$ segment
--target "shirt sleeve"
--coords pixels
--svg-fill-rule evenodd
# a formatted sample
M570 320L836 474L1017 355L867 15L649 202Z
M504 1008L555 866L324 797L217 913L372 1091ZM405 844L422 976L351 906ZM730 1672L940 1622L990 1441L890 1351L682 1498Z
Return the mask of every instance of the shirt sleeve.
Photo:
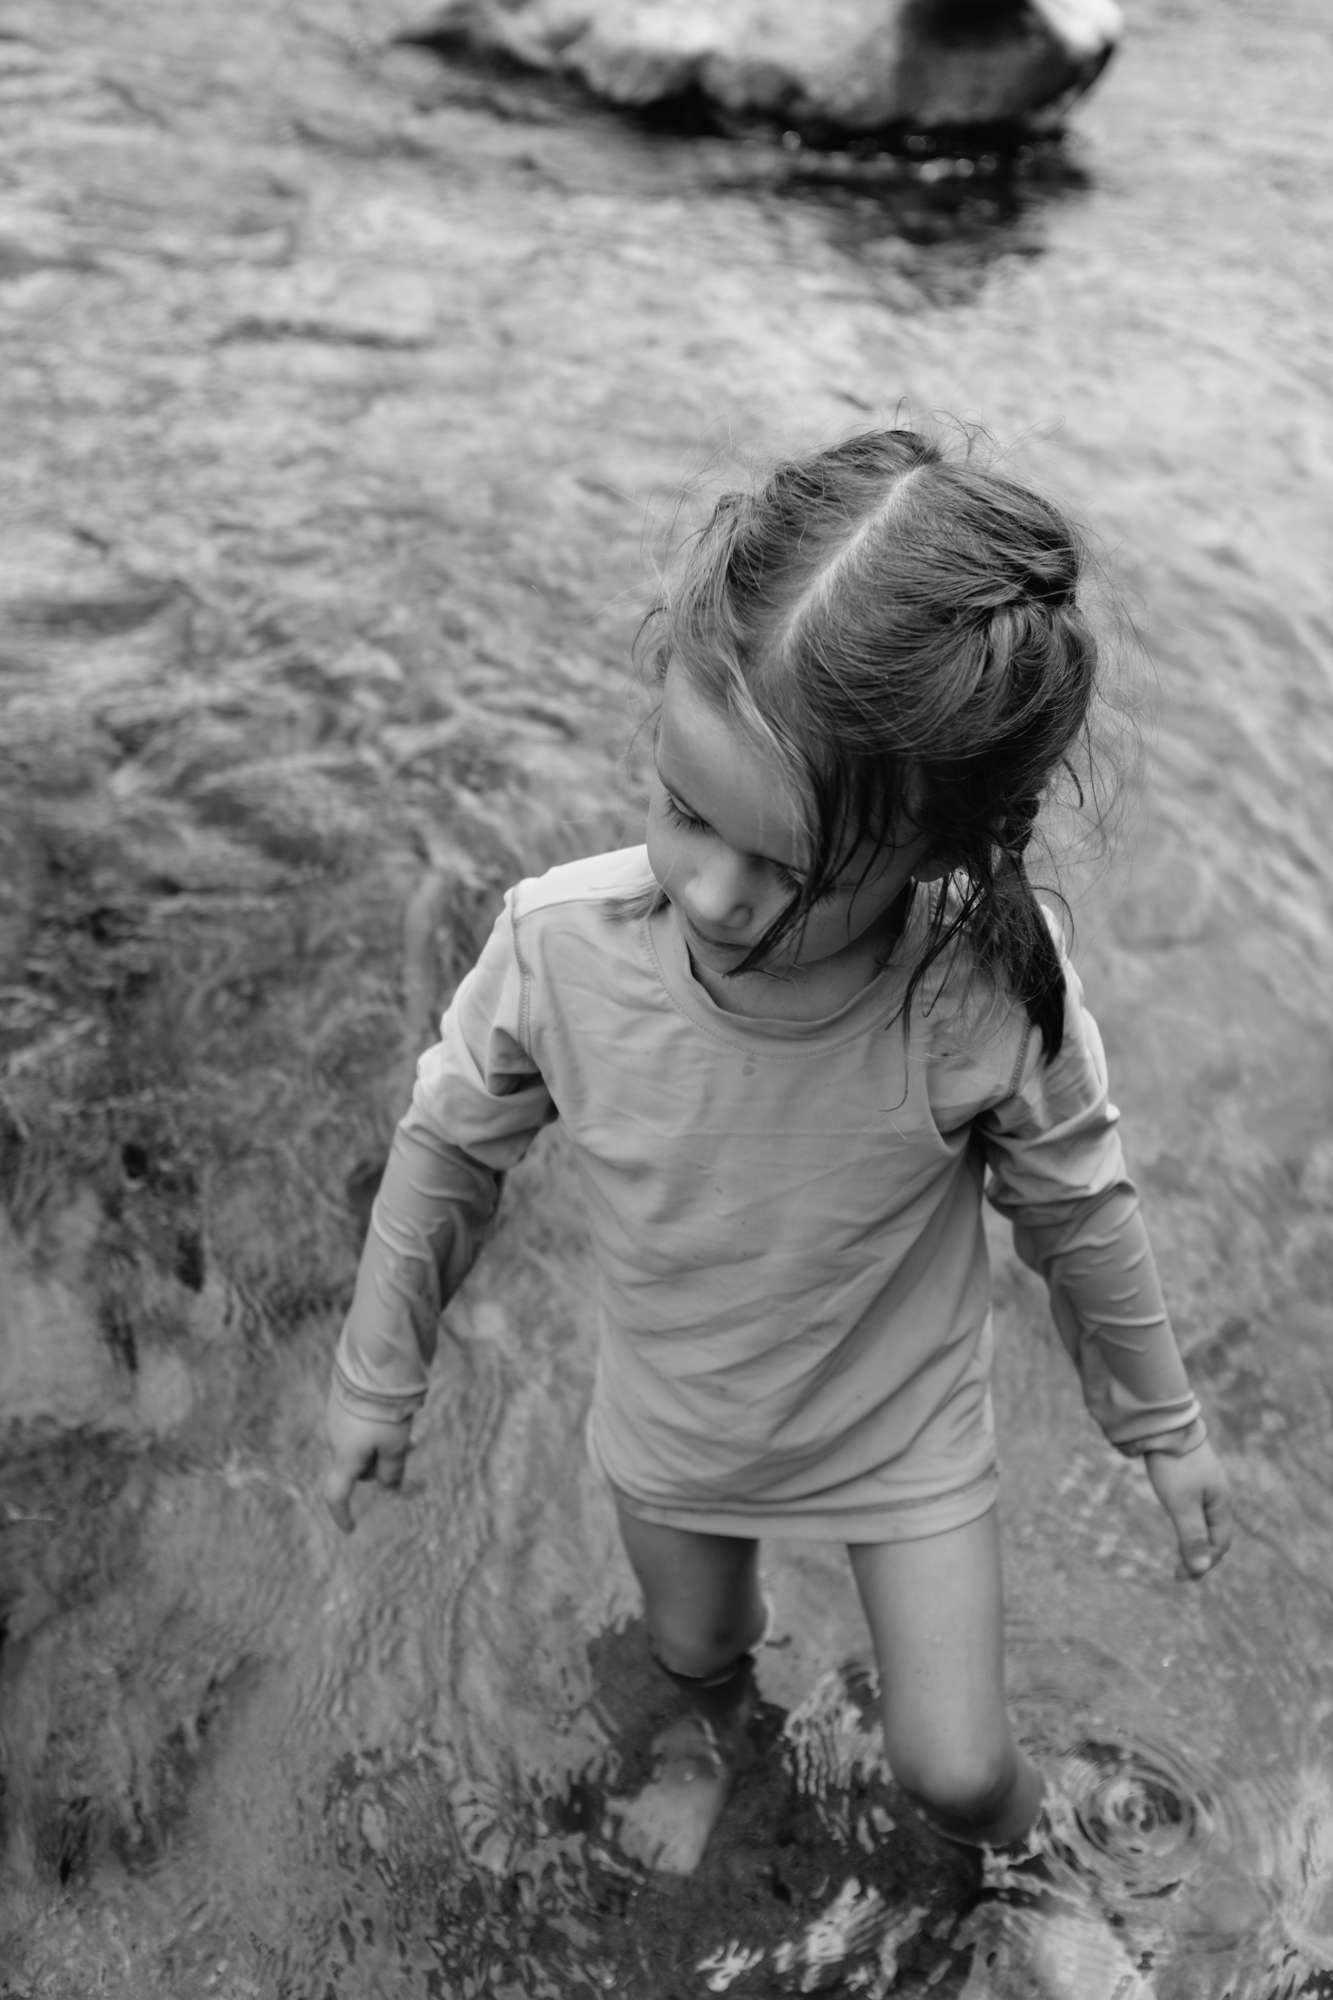
M1073 968L1065 961L1066 997L1064 1036L1060 1053L1047 1063L1035 1028L1027 1037L1008 1098L979 1119L977 1130L988 1172L987 1199L1012 1223L1017 1254L1046 1280L1057 1331L1079 1371L1085 1402L1111 1443L1124 1452L1188 1449L1202 1438L1199 1404L1189 1384L1168 1317L1151 1245L1118 1138L1118 1112L1110 1101L1102 1040Z
M334 1394L352 1414L405 1419L424 1401L441 1313L469 1271L493 1222L505 1174L525 1153L540 1129L557 1115L549 1093L524 1044L525 978L516 948L511 894L474 969L464 978L441 1024L441 1040L420 1059L411 1105L396 1130L372 1214L351 1304L340 1334L334 1365Z

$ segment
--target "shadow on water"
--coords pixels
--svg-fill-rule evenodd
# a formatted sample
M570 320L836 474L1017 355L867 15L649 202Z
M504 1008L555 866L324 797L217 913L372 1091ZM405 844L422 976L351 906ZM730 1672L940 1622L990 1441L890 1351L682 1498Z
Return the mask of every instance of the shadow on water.
M643 161L661 193L740 194L803 206L825 218L830 242L872 264L876 255L895 247L898 271L917 286L916 301L905 288L894 303L902 308L949 303L968 293L1000 257L1039 255L1044 246L1042 219L1049 209L1092 192L1093 179L1075 144L1057 123L1037 132L1003 126L922 132L899 126L856 139L816 126L793 127L777 117L731 115L694 84L649 105L613 109L569 76L535 72L504 52L474 50L460 30L399 36L398 46L428 53L440 65L435 83L415 78L421 100L479 107L518 123L575 120L618 137L636 134L646 149Z
M871 243L890 233L925 247L962 241L998 256L1014 247L1008 233L1025 221L1034 223L1048 207L1091 194L1096 184L1071 139L1056 132L1039 138L1015 139L969 135L953 142L946 136L907 138L902 149L885 153L869 149L827 154L800 147L784 147L785 167L777 182L787 196L825 204L842 225L838 240L850 247Z

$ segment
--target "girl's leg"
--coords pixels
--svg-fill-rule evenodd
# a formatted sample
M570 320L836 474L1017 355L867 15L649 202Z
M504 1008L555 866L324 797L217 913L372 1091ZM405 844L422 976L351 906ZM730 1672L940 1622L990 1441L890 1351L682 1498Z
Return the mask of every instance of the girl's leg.
M1005 1699L1002 1582L997 1513L994 1509L976 1521L924 1539L850 1547L850 1559L874 1644L881 1684L886 1753L894 1776L925 1817L943 1836L971 1844L1007 1844L1023 1838L1036 1819L1043 1792L1038 1771L1014 1741Z
M618 1507L619 1525L626 1552L644 1595L646 1617L657 1659L672 1674L707 1680L728 1668L760 1641L766 1617L758 1582L758 1544L753 1539L703 1534L647 1523Z
M744 1732L754 1704L750 1650L763 1634L765 1612L758 1586L758 1544L751 1540L694 1533L645 1523L620 1508L620 1526L627 1554L643 1591L647 1621L656 1657L682 1691L682 1712L654 1741L655 1768L649 1784L635 1798L613 1802L611 1809L623 1846L649 1865L682 1875L694 1871L722 1808L744 1746Z

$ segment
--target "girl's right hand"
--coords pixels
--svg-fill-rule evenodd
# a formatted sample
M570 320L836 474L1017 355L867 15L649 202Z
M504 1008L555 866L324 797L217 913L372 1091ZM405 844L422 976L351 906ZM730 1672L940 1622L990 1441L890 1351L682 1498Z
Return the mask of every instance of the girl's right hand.
M335 1523L344 1533L352 1533L354 1522L351 1509L351 1494L356 1482L374 1478L382 1488L396 1489L402 1484L411 1438L411 1420L370 1418L349 1413L333 1394L325 1416L332 1461L323 1481L322 1494Z

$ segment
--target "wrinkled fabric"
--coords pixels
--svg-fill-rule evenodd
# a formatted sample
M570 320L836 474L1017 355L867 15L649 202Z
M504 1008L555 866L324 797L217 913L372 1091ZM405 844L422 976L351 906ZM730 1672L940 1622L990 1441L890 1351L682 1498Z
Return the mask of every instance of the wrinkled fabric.
M353 1410L408 1414L424 1397L441 1312L477 1257L507 1172L556 1116L573 1144L597 1276L597 1365L588 1429L591 1451L626 1503L646 1517L723 1532L877 1540L957 1526L994 1502L995 1454L989 1388L993 1349L983 1193L1013 1226L1019 1254L1048 1280L1055 1320L1097 1422L1117 1447L1190 1425L1199 1415L1174 1341L1135 1191L1125 1169L1098 1031L1068 961L1064 1047L1048 1064L1024 1010L998 997L958 959L924 984L904 1018L904 993L925 913L916 912L890 965L839 1012L813 1024L750 1018L720 1010L695 980L670 909L647 910L653 882L641 847L566 865L512 889L477 964L460 985L394 1141L335 1364L338 1393Z

